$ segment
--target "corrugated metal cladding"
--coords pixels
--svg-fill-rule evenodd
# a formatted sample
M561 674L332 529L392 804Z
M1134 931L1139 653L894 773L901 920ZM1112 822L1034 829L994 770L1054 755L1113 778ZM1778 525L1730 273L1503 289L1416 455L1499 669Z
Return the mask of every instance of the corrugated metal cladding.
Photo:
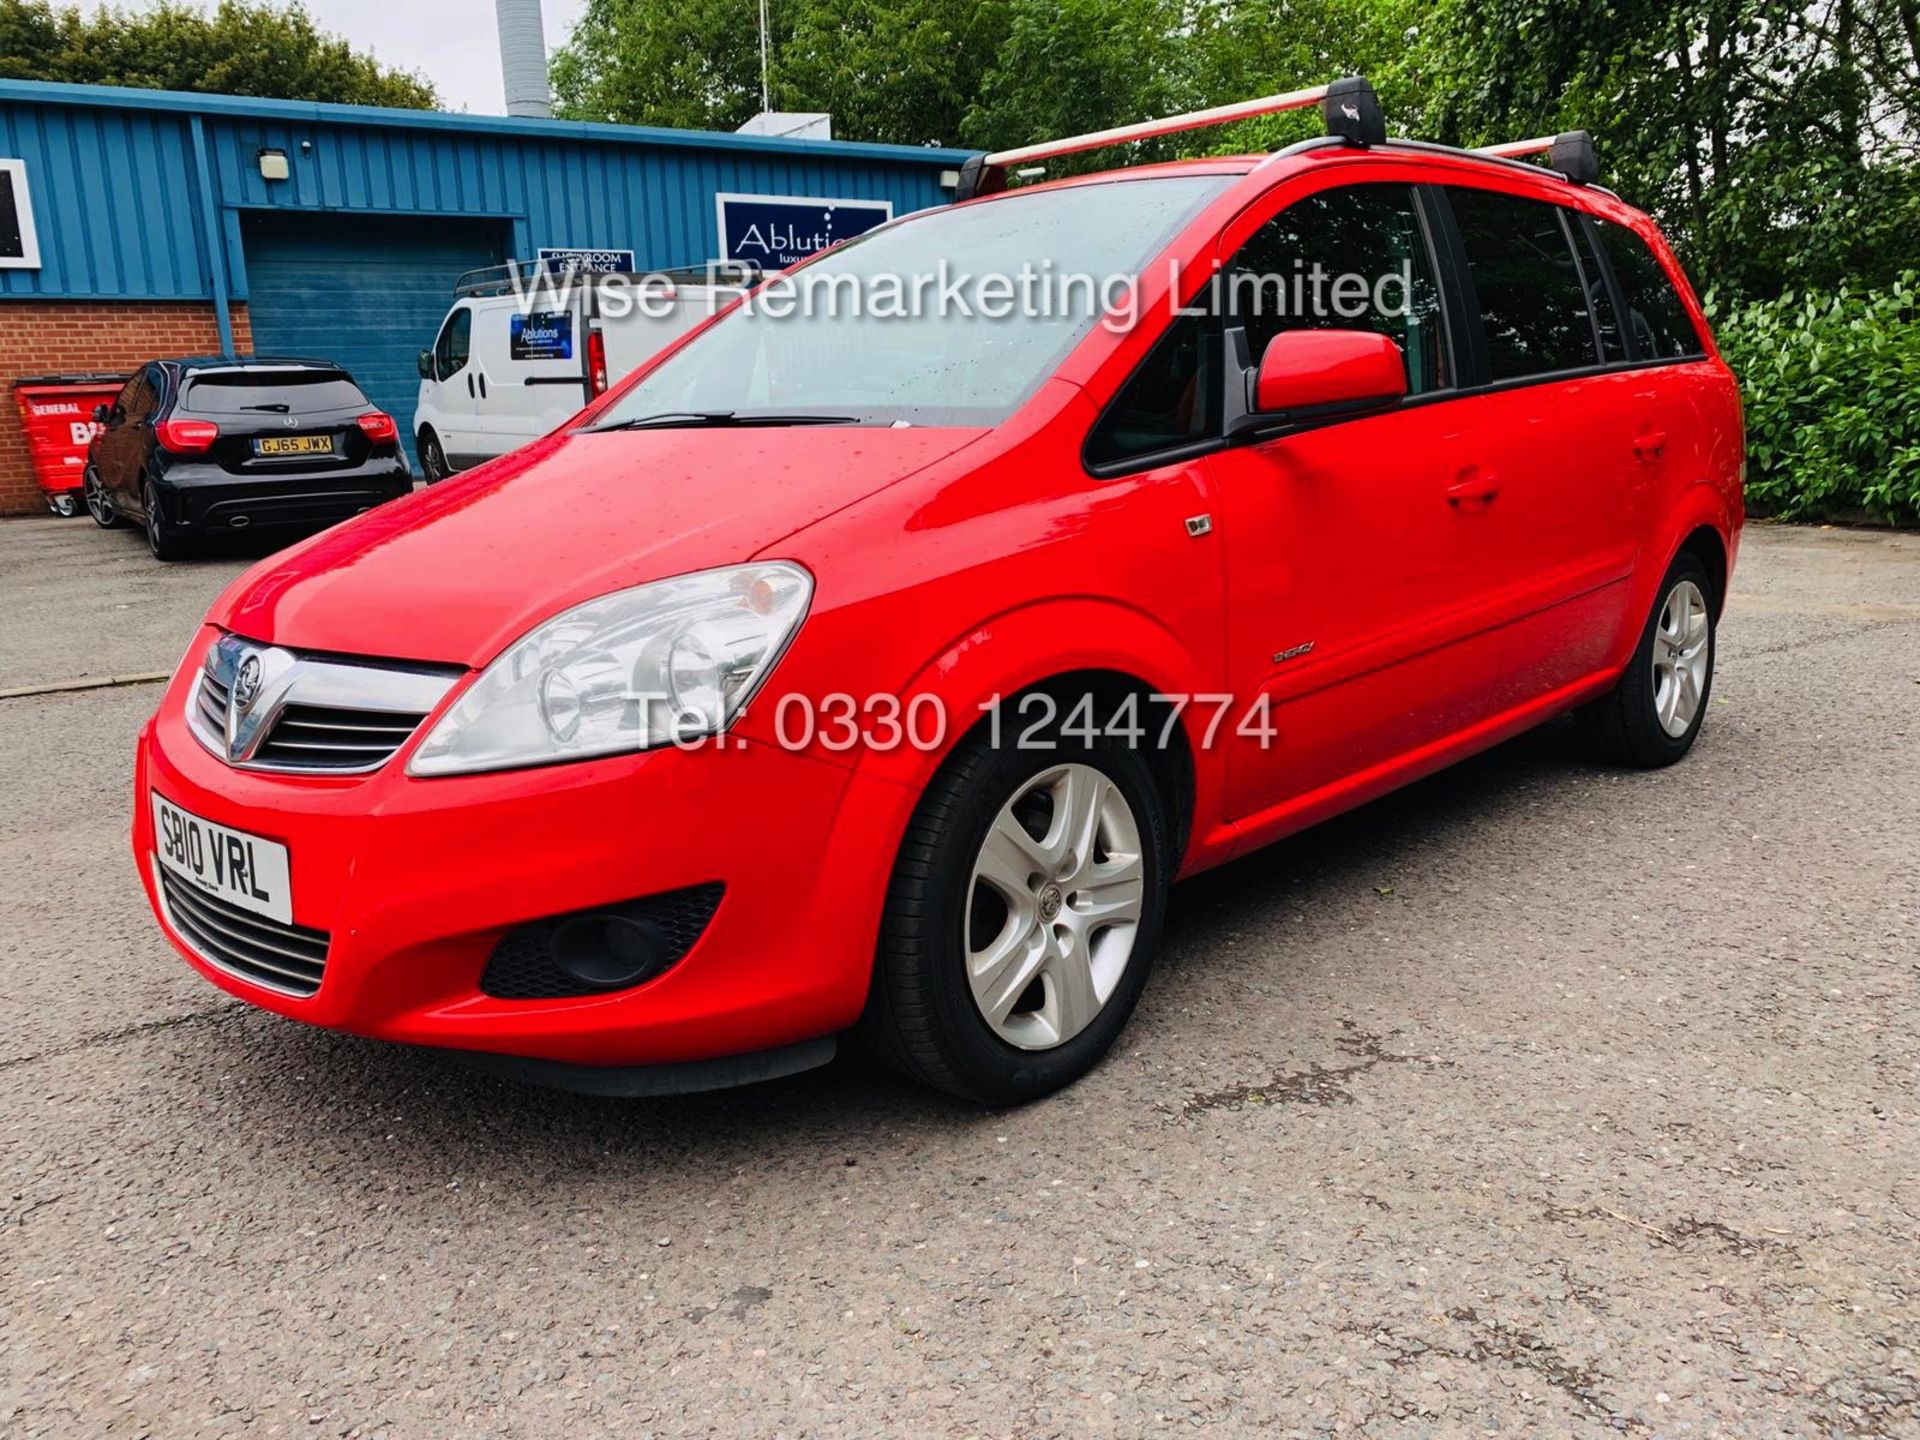
M728 190L892 201L897 214L944 202L941 174L965 160L965 152L460 115L0 80L0 155L25 160L39 240L41 268L0 270L0 296L55 298L212 299L222 269L228 299L247 299L249 282L240 217L249 211L354 213L484 218L509 224L514 254L529 256L540 246L630 247L647 268L703 263L717 252L714 194ZM259 173L262 148L286 152L291 178L270 182Z

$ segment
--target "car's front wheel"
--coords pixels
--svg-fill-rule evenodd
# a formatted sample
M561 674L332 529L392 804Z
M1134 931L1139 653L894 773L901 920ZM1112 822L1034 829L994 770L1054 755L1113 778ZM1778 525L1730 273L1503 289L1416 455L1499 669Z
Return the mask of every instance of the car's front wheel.
M119 514L93 466L89 465L84 472L83 490L86 507L90 516L101 529L116 528L122 521Z
M1069 1084L1090 1070L1113 1044L1140 996L1157 952L1172 864L1168 824L1151 769L1133 749L1060 743L1052 751L995 746L984 732L969 739L944 766L917 808L893 871L863 1034L878 1057L911 1078L978 1103L1005 1105L1030 1101Z
M1689 551L1678 556L1663 581L1629 667L1614 690L1585 708L1580 717L1603 753L1622 764L1656 769L1676 762L1689 752L1704 722L1711 695L1715 658L1717 598L1713 581L1702 561Z

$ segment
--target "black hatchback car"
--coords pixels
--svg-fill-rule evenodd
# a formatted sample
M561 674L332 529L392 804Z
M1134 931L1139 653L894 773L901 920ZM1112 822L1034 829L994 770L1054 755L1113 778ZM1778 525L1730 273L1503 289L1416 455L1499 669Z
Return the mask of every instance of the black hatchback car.
M101 429L91 444L84 482L87 510L102 528L130 519L144 525L152 552L162 560L182 558L200 538L258 530L318 530L411 490L411 476L393 417L375 408L347 371L327 362L279 359L157 359L141 367L114 402L95 411Z

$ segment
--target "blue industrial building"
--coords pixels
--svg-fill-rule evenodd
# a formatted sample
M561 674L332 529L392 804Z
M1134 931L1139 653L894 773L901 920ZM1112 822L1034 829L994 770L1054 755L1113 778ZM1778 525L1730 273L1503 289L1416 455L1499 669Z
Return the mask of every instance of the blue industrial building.
M0 307L14 307L14 323L0 327L0 384L28 370L123 368L145 356L122 341L156 333L150 317L188 306L175 320L205 319L208 341L228 353L320 355L347 365L379 405L405 418L413 409L415 351L430 342L460 272L555 247L634 250L640 269L702 264L720 255L715 197L723 193L886 201L896 215L947 201L965 152L945 150L0 80ZM9 444L0 444L0 510L31 508L24 477Z

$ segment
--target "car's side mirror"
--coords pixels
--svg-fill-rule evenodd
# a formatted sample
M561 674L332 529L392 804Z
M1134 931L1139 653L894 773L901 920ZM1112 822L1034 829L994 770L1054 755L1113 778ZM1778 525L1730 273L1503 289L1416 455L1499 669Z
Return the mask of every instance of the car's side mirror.
M1361 411L1402 399L1409 391L1401 348L1389 337L1367 330L1299 330L1283 332L1271 339L1255 370L1247 363L1244 331L1229 332L1230 387L1237 372L1245 397L1229 395L1228 434L1245 434L1288 422Z
M1280 414L1331 406L1389 402L1407 394L1406 370L1400 349L1390 337L1367 331L1331 330L1286 331L1274 337L1262 356L1255 386L1254 409L1264 414Z
M112 424L114 420L113 407L106 403L102 403L95 406L93 413L93 418L95 422L103 426Z
M434 358L432 349L423 349L418 352L417 359L417 370L420 378L431 380L434 375Z

